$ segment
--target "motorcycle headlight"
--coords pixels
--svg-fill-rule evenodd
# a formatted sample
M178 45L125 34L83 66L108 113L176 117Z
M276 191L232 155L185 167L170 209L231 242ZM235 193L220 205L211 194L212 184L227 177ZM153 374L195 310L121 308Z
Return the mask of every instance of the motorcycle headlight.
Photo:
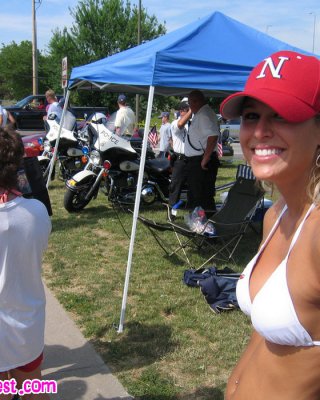
M89 147L87 146L83 146L82 149L83 154L87 156L89 153Z
M95 166L97 166L101 164L101 158L99 152L95 150L93 150L90 154L90 158L92 162Z
M44 151L49 152L51 151L51 145L49 141L45 141L43 145Z

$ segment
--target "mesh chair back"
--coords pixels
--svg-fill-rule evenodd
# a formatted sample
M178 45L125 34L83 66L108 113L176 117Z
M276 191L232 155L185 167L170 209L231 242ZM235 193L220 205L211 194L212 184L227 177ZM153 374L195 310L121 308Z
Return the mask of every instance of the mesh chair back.
M251 180L255 180L255 177L250 166L246 165L240 164L237 169L236 179L237 178L243 178Z
M226 200L222 207L212 218L213 222L217 221L218 222L229 224L242 222L252 216L259 202L263 197L264 193L262 189L257 185L256 181L252 179L238 178L234 184L230 189Z

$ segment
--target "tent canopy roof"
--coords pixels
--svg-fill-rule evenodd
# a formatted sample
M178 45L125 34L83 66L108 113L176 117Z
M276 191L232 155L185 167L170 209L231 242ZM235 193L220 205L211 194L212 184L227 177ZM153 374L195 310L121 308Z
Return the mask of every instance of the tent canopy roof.
M185 95L192 89L202 89L206 95L221 96L231 92L242 90L252 68L265 57L279 50L292 50L307 53L302 50L289 45L241 23L219 12L214 13L158 38L122 52L89 64L74 68L71 73L69 88L100 89L119 92L148 93L150 85L155 87L155 94L168 95Z

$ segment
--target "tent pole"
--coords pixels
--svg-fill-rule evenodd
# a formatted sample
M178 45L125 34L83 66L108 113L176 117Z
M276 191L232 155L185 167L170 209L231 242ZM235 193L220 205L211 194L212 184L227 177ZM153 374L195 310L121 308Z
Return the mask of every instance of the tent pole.
M50 180L51 180L51 176L55 162L59 144L60 137L64 120L66 110L68 105L70 93L70 90L68 90L66 96L63 110L61 118L59 125L58 137L57 137L56 141L52 158L50 161L50 167L47 182L46 187L49 188Z
M149 91L147 110L145 122L143 142L141 153L139 172L136 192L132 226L130 242L129 250L128 254L127 267L124 288L123 292L122 305L119 325L118 329L118 333L123 333L123 325L125 317L126 306L129 283L134 245L138 215L139 211L141 192L142 187L146 154L148 139L148 134L150 130L150 124L151 116L154 94L154 86L150 86Z

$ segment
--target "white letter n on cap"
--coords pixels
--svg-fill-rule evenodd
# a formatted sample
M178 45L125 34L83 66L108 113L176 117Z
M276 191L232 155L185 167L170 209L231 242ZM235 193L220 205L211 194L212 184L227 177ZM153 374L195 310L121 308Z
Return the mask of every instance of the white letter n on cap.
M285 61L289 60L289 58L287 57L279 56L279 62L277 66L275 66L271 57L266 58L261 70L260 74L257 77L257 79L266 77L266 74L265 74L267 67L268 67L273 78L277 78L280 79L281 77L280 72L283 65Z

